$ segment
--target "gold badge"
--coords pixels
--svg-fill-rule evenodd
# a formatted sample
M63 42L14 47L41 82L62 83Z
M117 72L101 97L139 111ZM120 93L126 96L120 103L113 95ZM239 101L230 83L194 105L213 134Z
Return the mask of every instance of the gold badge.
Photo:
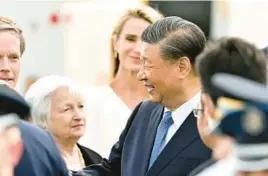
M251 135L256 136L260 134L265 130L265 126L266 122L265 121L265 117L263 113L259 110L255 108L251 108L249 109L248 109L244 116L243 118L242 116L242 126L245 131L246 132Z

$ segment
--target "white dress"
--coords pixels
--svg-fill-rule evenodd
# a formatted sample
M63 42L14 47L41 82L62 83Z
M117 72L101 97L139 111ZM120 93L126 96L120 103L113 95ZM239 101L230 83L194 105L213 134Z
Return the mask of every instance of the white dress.
M127 121L130 116L132 111L127 106L115 93L109 86L103 86L101 87L96 87L91 89L88 93L88 105L87 109L88 109L86 121L86 132L84 136L80 139L79 143L95 151L105 158L108 158L112 147L119 139L121 133L126 125Z

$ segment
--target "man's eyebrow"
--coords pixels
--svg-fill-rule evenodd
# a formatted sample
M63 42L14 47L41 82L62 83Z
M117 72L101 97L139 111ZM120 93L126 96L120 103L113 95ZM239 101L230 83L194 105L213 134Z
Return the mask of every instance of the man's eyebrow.
M132 37L139 37L137 35L128 33L124 35L127 35L125 36Z

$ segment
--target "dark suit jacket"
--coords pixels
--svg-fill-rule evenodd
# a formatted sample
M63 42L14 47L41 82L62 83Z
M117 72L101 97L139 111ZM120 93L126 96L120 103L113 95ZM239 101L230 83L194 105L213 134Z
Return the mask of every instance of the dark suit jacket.
M148 166L151 152L153 145L158 125L162 117L164 109L162 105L154 103L150 101L145 101L137 106L133 112L118 142L112 148L109 160L103 160L101 165L93 165L86 169L90 175L94 175L135 176L184 176L190 173L195 167L210 158L211 152L202 142L199 136L196 119L191 112L190 114L182 125L177 131L158 157L152 166L148 171Z
M81 152L84 160L85 161L85 165L88 166L94 164L100 163L102 159L102 158L99 154L92 150L79 144L77 144L77 145Z
M194 169L188 176L194 176L200 173L212 165L216 163L216 160L212 159L210 159L206 161Z
M22 158L19 163L16 167L14 172L14 176L68 176L69 174L64 162L56 145L52 137L49 133L38 127L34 125L24 121L20 121L19 125L18 125L21 132L21 136L23 141L24 149L23 153Z
M81 152L84 160L85 161L85 165L88 166L94 164L100 163L102 159L100 155L92 150L79 144L77 144L77 145ZM72 175L73 176L84 176L83 171L71 171Z

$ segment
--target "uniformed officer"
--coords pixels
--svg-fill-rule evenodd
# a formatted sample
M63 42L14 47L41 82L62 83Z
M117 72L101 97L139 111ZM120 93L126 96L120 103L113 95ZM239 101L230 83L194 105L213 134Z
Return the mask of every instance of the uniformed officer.
M217 163L204 170L204 171L198 175L204 175L208 176L218 174L226 175L247 176L261 176L268 175L268 94L266 86L262 84L236 76L227 74L215 74L212 79L212 83L218 88L228 94L237 98L224 97L220 97L221 101L229 102L230 108L222 108L220 102L218 105L219 114L223 116L223 117L218 126L214 129L212 133L219 135L229 136L233 138L233 144L231 159L225 165ZM231 107L233 102L237 105L235 110Z

